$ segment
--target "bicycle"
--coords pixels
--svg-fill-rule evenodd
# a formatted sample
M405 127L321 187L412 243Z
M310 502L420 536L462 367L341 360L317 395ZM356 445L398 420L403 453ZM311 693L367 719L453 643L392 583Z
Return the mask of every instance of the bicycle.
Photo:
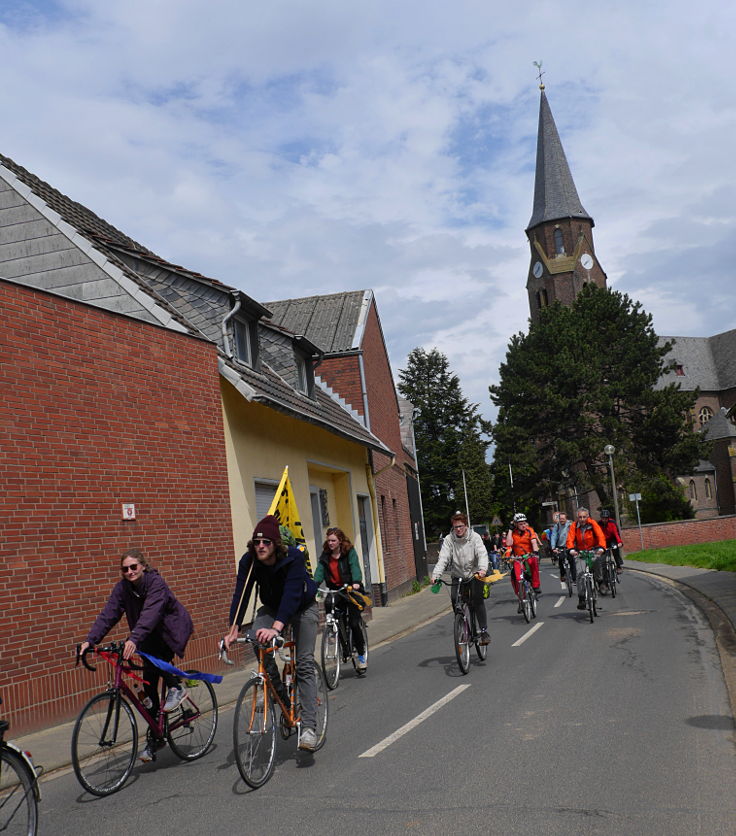
M561 549L558 558L558 564L561 577L564 571L564 579L568 592L568 597L572 597L573 593L573 581L571 571L572 562L566 549Z
M580 551L578 554L584 561L586 568L583 574L583 584L585 599L586 610L588 611L590 622L593 623L598 614L597 609L597 600L598 588L592 570L592 565L595 555L593 551Z
M329 590L325 593L326 605L325 626L323 632L321 650L321 661L328 689L333 690L339 685L341 665L351 661L358 677L364 676L367 669L358 667L352 632L349 622L347 609L338 609L335 605L335 599L339 597L348 605L351 600L349 590L353 588L346 585L337 590ZM368 642L367 629L362 617L360 615L360 627L363 639L365 661L367 662L368 652Z
M528 558L532 555L522 555L518 556L512 556L511 560L520 562L523 567L521 571L516 593L519 603L517 612L522 613L527 623L530 623L531 619L536 617L537 594L532 587L530 571L528 564Z
M605 557L602 568L602 582L608 586L612 598L615 598L617 593L618 576L615 562L612 551L609 547L605 553Z
M15 742L5 740L5 735L10 726L8 721L0 719L0 832L14 836L36 836L38 829L38 806L41 796L38 778L42 772L42 767L36 767L29 752L22 750Z
M167 687L162 678L160 708L155 718L134 690L123 680L123 675L142 683L141 677L136 674L143 667L123 658L124 642L115 642L104 646L88 647L81 655L77 646L77 666L80 662L90 671L96 671L96 667L88 662L87 655L93 651L113 666L113 675L105 691L92 697L79 714L73 730L71 747L74 772L81 785L89 792L97 796L106 796L118 791L125 783L133 768L138 750L139 736L133 707L137 710L147 726L147 740L160 746L165 738L174 754L182 760L193 761L203 756L212 745L218 722L218 707L214 689L209 682L201 680L187 680L188 695L177 709L166 714L163 709ZM199 673L190 669L187 674Z
M488 645L480 644L475 615L470 606L470 591L473 578L468 579L456 579L458 584L457 593L453 606L454 612L454 623L453 628L454 646L456 657L460 671L464 676L469 672L470 664L470 645L474 644L479 660L483 662L487 659ZM452 587L453 583L439 578L433 586L432 591L438 592L442 584Z
M301 708L294 655L296 644L290 637L277 636L267 645L259 643L254 634L248 633L243 637L236 638L237 643L251 643L258 659L258 669L243 686L236 702L233 729L233 744L236 763L243 780L255 790L269 781L274 769L276 732L275 704L281 709L279 728L284 741L296 732L298 743L301 737ZM321 749L325 742L328 722L328 690L321 667L314 661L317 680L317 726L315 730L317 741L314 751ZM283 701L265 666L266 656L281 650L285 662L281 677L288 699ZM234 664L229 658L222 639L219 646L219 656L226 664Z

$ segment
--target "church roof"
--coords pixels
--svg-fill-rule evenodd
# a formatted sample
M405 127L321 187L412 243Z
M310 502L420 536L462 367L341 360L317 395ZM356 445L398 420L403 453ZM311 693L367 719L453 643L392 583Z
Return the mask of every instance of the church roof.
M736 387L736 328L710 337L660 337L660 344L670 341L674 345L665 359L675 363L676 369L662 376L659 382L660 387L672 383L678 383L683 390L692 391L698 388L702 391L720 391Z
M543 89L540 101L535 186L533 212L527 228L529 229L547 221L569 218L583 218L594 221L581 204L551 111Z

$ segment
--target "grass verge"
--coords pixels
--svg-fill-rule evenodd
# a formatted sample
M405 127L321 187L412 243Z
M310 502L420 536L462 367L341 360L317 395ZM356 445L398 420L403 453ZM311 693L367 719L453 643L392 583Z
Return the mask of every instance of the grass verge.
M716 570L736 572L736 540L728 540L709 543L696 544L685 546L646 550L626 554L626 560L673 565L691 566Z

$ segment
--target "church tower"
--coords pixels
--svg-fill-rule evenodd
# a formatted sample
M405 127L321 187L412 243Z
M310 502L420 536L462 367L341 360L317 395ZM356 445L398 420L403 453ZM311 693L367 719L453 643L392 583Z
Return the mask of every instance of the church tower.
M526 232L531 247L531 256L527 285L531 317L533 321L537 319L542 308L556 301L570 305L586 283L592 282L601 287L606 287L606 276L595 255L592 231L594 221L581 204L546 96L544 85L540 84L541 93L537 145L536 172L533 211Z

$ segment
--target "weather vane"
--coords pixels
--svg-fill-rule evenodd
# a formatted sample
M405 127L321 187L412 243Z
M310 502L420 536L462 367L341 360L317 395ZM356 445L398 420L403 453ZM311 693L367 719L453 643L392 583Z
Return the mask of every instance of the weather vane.
M545 74L542 70L542 61L533 61L533 65L538 68L538 73L539 89L544 91L545 87L541 77Z

